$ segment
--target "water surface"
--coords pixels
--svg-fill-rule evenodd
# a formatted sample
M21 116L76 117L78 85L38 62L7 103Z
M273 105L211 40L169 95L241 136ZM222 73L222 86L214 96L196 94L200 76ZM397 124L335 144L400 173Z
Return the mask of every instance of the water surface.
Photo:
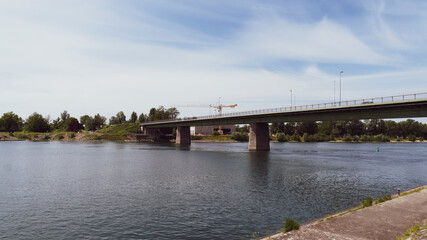
M271 143L271 152L247 152L247 143L194 143L189 147L180 147L173 144L123 143L104 142L100 143L52 142L0 142L0 238L13 239L53 239L107 238L146 239L247 239L256 231L262 235L272 233L280 229L284 218L291 217L300 222L306 222L359 204L362 199L369 195L375 198L396 192L398 188L403 190L427 184L427 145L422 143L353 144L345 143ZM381 152L375 152L378 145Z

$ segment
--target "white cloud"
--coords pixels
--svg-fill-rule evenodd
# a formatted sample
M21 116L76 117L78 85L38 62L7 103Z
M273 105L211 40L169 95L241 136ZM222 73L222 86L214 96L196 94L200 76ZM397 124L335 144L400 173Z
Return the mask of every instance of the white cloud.
M300 23L281 17L261 16L242 23L243 28L235 29L234 34L224 37L209 36L198 31L139 11L132 12L129 16L110 8L103 2L80 2L76 4L69 3L64 6L53 1L38 5L0 4L0 30L2 34L0 41L0 70L0 84L0 110L5 112L12 110L25 117L35 111L54 117L65 109L75 116L98 113L110 117L122 109L128 114L134 111L147 113L150 107L162 105L166 106L189 103L198 104L213 104L220 96L225 104L239 104L235 111L289 105L289 90L293 89L298 103L333 101L333 80L338 78L319 68L320 63L343 64L387 65L398 60L381 54L358 38L351 29L327 18L314 23ZM346 77L343 89L346 98L357 98L360 93L377 95L382 92L393 93L402 88L403 84L390 85L391 80L397 83L407 74L411 75L412 83L404 86L408 91L415 86L426 88L425 83L418 81L425 72L421 69L416 71L406 71ZM261 67L269 62L282 60L302 62L304 67L292 70L292 66L274 71ZM200 113L200 109L193 110L187 109L188 115ZM366 89L374 81L382 84ZM212 14L210 18L214 19L222 15ZM141 18L134 17L143 14Z
M252 59L258 59L265 60L270 58L279 59L288 59L312 62L336 62L383 65L388 64L390 60L371 49L361 41L348 29L325 18L321 21L314 24L295 23L279 18L265 18L250 22L244 32L236 39L235 46L237 49L237 53L248 56Z

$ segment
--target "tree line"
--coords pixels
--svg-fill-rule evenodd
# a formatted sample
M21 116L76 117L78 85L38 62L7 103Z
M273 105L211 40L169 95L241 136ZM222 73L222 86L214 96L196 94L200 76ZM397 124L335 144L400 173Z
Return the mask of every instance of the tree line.
M20 116L12 112L4 113L0 119L0 132L7 132L11 133L20 131L35 132L67 131L77 132L83 129L89 131L94 131L99 130L109 125L114 125L126 123L142 123L148 121L153 121L176 118L179 114L179 111L175 108L164 108L162 105L157 108L151 108L148 115L142 113L138 116L136 112L132 112L129 119L126 121L126 116L123 111L118 112L116 115L111 117L107 125L107 118L96 113L94 116L84 115L79 118L72 117L66 110L62 112L58 118L51 121L49 116L45 117L36 112L30 115L27 119L23 120Z
M341 139L348 142L357 142L361 141L365 142L374 141L386 142L395 139L398 141L406 139L410 141L421 140L427 139L427 125L412 119L408 119L404 121L398 122L391 120L371 119L369 120L327 121L319 121L276 123L272 123L269 128L271 137L275 137L279 142L294 141L316 142L327 141L332 141L337 139ZM236 133L233 133L232 138L239 141L248 141L249 125L244 125L236 127Z

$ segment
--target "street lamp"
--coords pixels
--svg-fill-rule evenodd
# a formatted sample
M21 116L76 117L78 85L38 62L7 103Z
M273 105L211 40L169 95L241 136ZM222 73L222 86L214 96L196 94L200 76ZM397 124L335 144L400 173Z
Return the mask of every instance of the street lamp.
M336 84L336 80L334 80L334 107L336 104L336 86L335 88Z
M292 90L290 90L291 96L291 111L292 109L292 97L293 99L292 94Z
M340 92L339 97L340 105L341 107L341 78L343 71L340 71Z

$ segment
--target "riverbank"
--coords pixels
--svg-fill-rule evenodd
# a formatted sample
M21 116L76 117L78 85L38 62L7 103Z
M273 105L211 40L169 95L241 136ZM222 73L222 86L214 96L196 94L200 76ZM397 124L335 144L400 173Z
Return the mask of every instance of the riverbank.
M46 133L24 132L16 132L11 134L2 132L0 132L0 141L115 141L134 142L138 141L135 134L118 134L102 132L97 132L83 131L78 133L72 132L54 132ZM231 138L231 135L197 135L192 137L192 142L197 143L227 143L240 142ZM404 140L396 141L398 140L391 140L388 142L395 143L399 143L427 142L427 140L422 141L418 140L414 141ZM336 139L332 141L325 141L332 143L342 143L349 142L342 139ZM383 142L369 141L364 142L362 141L359 141L350 143L381 143ZM274 136L271 142L279 142ZM303 142L305 141L287 141L291 143Z
M423 224L427 218L427 185L404 192L399 196L395 195L392 200L387 201L364 208L358 207L321 218L301 225L300 229L286 233L280 232L259 239L265 240L269 239L274 240L278 240L291 239L295 240L300 239L395 239L399 237L403 237L406 231L419 224Z
M71 132L62 132L44 133L22 132L16 132L11 134L7 133L0 133L0 141L136 141L136 138L133 138L130 134L129 136L125 135L117 134L102 133L94 132L84 131L79 133Z

